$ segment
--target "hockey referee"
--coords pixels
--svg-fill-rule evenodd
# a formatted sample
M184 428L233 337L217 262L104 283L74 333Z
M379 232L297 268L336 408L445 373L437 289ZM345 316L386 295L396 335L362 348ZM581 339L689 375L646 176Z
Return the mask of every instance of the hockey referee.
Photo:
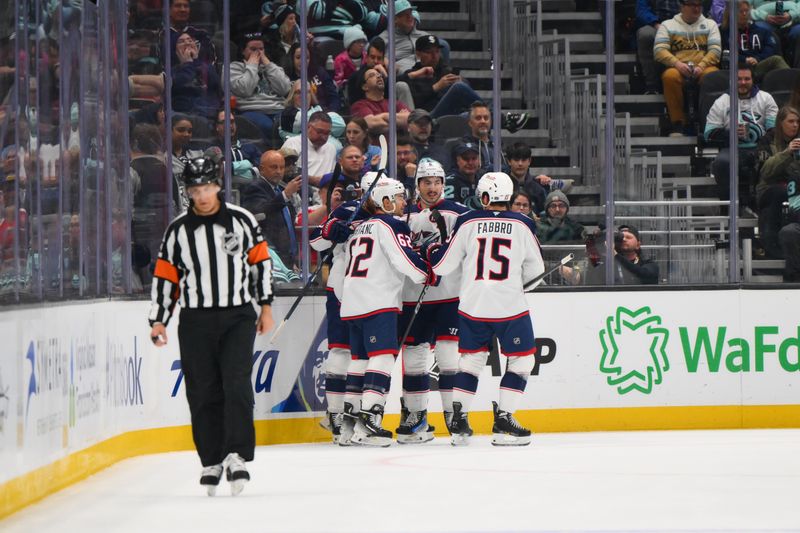
M152 306L149 316L152 343L160 347L167 343L166 326L179 299L182 308L178 328L182 368L191 415L193 439L203 467L200 483L206 486L208 496L214 496L224 469L234 497L239 494L250 477L244 462L253 460L255 443L253 416L254 395L251 380L252 357L255 334L263 334L273 327L271 263L267 244L253 215L244 209L223 201L219 166L212 156L205 155L188 161L182 174L191 207L171 223L165 232L155 269L152 290ZM252 303L254 298L262 310L257 317Z

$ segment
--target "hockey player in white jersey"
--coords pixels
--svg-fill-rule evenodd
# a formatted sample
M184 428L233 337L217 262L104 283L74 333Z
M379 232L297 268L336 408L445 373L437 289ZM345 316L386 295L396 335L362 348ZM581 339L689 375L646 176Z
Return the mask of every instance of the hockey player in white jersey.
M419 284L425 283L428 278L427 264L411 246L410 232L407 224L394 216L402 214L405 207L405 189L400 182L390 179L380 179L375 186L366 205L368 211L375 213L359 225L346 243L346 264L342 294L341 318L349 325L351 357L361 359L368 358L363 384L361 407L351 441L361 445L386 446L391 445L392 433L381 426L385 402L385 395L389 390L391 371L399 349L397 321L402 303L402 290L405 276Z
M407 282L403 294L403 313L400 318L399 329L402 335L411 321L411 327L402 347L403 367L403 385L401 419L397 432L397 440L401 443L420 443L434 439L434 428L428 424L427 413L429 390L429 372L432 347L438 367L438 386L441 397L445 421L448 426L452 415L453 382L458 371L459 356L458 349L458 309L459 275L455 270L435 285L428 286L416 317L414 313L422 289L417 285ZM417 168L416 183L418 202L408 207L407 212L408 221L415 244L422 242L445 242L451 233L458 216L469 210L462 204L443 198L445 172L439 163L431 159L423 159Z
M370 216L358 200L352 200L342 204L331 213L321 226L313 231L310 237L310 246L320 253L332 249L332 265L327 279L326 296L326 314L328 347L329 351L325 363L325 378L326 400L328 407L323 427L331 431L333 442L343 446L350 445L354 420L344 416L345 408L351 413L360 409L360 400L367 360L351 360L349 329L340 316L340 305L346 264L345 259L345 243L356 226ZM360 185L362 193L367 191L379 174L374 171L362 176Z
M486 363L492 336L496 335L500 342L501 350L508 358L506 370L500 382L499 403L494 403L493 445L525 445L530 443L531 432L518 424L513 415L519 404L534 363L536 349L531 320L523 289L525 284L545 271L539 243L535 235L535 225L531 219L508 210L514 188L510 177L501 171L484 174L477 185L477 196L484 209L469 212L459 217L449 242L441 246L433 245L424 252L429 258L435 274L445 276L458 268L462 269L459 310L459 347L461 358L454 386L453 417L450 427L452 445L467 444L471 433L467 417L478 383L478 378Z

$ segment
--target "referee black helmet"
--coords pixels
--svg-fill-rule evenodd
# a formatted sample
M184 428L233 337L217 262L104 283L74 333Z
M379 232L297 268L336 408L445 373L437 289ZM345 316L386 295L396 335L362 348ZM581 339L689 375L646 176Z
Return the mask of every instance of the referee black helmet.
M221 180L219 174L219 165L210 157L203 156L191 159L185 163L185 167L183 171L182 178L186 187L188 187L205 184L214 183L221 186Z

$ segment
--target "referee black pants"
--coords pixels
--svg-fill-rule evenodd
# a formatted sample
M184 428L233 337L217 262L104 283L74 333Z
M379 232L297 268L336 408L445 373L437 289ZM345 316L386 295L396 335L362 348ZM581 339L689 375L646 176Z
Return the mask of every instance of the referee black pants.
M221 463L227 454L235 452L248 462L254 457L255 437L253 418L254 395L251 380L253 347L256 333L256 313L251 304L231 308L201 309L181 309L178 330L182 368L185 379L187 398L190 408L193 438L203 466L209 466Z

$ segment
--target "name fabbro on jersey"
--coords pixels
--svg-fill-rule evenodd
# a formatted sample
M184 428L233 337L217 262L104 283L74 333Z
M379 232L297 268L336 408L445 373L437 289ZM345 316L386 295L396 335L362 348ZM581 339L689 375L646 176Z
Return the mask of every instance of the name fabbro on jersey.
M512 234L512 223L508 222L499 222L478 222L478 233L493 233Z

